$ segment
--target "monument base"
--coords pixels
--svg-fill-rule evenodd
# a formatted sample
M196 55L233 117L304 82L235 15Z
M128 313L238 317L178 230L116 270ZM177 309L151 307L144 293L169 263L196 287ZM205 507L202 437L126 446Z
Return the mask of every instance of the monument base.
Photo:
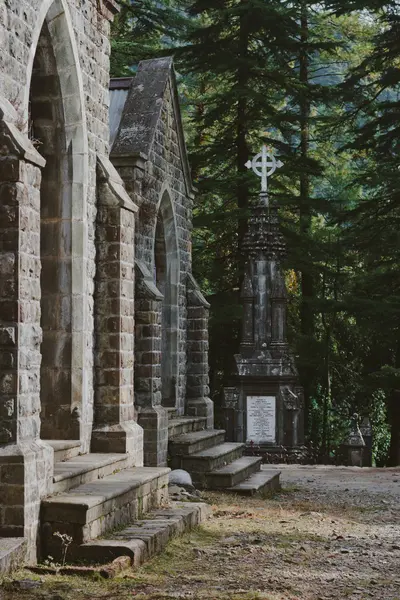
M262 457L262 462L265 464L314 464L315 461L312 452L306 446L292 447L285 447L279 446L246 444L245 455Z

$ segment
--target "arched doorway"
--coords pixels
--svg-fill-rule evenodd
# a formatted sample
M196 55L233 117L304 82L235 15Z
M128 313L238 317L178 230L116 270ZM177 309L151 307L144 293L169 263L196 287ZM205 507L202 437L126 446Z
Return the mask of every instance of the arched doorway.
M86 199L87 147L79 67L71 23L62 0L54 0L51 4L42 25L33 58L29 95L29 135L37 149L47 161L42 173L40 200L41 322L42 332L40 384L41 390L41 438L80 440L82 406L85 402L84 367L85 287Z
M163 295L161 314L161 383L162 405L166 407L175 407L177 403L177 396L179 383L178 376L178 351L179 311L178 300L180 271L178 246L176 226L170 194L166 190L162 196L157 215L154 242L154 275L156 286Z

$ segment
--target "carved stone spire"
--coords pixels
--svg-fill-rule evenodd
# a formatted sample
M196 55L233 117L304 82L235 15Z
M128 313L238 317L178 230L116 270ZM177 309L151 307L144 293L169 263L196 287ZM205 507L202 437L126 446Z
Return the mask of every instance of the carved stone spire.
M261 192L258 203L251 208L248 229L243 241L242 250L247 259L241 293L243 305L243 318L241 352L245 355L258 355L271 356L270 351L271 345L278 346L280 356L284 352L286 344L286 311L287 295L285 283L280 263L286 254L286 248L284 240L279 228L278 208L276 203L269 204L267 192Z
M298 376L294 361L289 349L286 332L287 293L282 265L282 261L286 254L286 246L280 230L277 203L268 201L267 180L277 166L283 166L264 150L246 165L262 178L262 187L258 202L251 207L247 232L243 239L242 250L246 260L241 295L243 314L240 353L235 357L237 369L236 381L237 387L228 389L236 393L234 423L231 441L244 441L249 444L256 440L267 454L277 452L283 446L293 450L303 445L303 411L302 390L298 383Z
M269 205L267 192L261 192L259 196L259 202L251 208L251 213L248 224L248 230L244 238L242 245L242 250L246 256L254 258L262 252L266 259L280 261L286 256L286 246L282 235L279 228L278 207L275 202Z

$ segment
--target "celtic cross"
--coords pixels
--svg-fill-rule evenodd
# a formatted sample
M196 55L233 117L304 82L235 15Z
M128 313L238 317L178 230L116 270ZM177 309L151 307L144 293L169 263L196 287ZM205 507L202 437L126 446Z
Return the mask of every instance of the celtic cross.
M279 160L277 161L274 156L270 153L265 145L263 145L261 153L257 154L253 159L248 161L245 165L249 170L251 167L255 174L261 177L261 192L267 192L268 186L268 177L274 173L276 169L282 167L283 163Z

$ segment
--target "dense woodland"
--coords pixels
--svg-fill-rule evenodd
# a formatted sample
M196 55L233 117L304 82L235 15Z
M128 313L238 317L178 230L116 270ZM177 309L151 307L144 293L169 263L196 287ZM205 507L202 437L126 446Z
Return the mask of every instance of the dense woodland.
M210 341L211 393L218 407L222 389L234 370L233 356L237 348L241 308L239 294L243 263L240 247L246 229L249 205L258 193L259 180L243 166L265 141L285 164L271 181L270 192L279 200L283 231L289 248L285 269L290 298L289 336L305 391L308 439L320 461L335 460L335 454L354 414L369 418L373 426L376 465L400 465L400 36L400 1L344 0L317 3L299 0L126 0L114 25L111 56L113 76L133 75L140 59L174 54L194 182L198 190L194 211L193 258L195 275L211 303Z

